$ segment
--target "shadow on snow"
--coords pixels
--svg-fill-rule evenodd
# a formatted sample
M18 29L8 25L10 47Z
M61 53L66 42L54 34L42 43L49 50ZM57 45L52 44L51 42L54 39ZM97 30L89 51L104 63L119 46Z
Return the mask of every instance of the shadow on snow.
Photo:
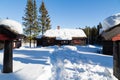
M23 63L29 63L36 64L40 64L49 65L47 62L47 60L49 57L50 56L49 51L44 51L30 50L14 50L14 54L17 54L15 55L19 54L25 56L23 57L18 57L20 56L12 58L17 61L19 61Z

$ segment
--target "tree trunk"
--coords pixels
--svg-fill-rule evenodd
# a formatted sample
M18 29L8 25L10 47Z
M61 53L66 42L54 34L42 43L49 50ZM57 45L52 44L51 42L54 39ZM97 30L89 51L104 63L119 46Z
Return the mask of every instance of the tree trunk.
M32 38L31 35L32 37L31 32L32 34L31 27L33 26L30 26L30 49L31 47L31 42Z
M36 40L34 38L34 49L36 47L35 44L36 44Z
M12 48L13 50L13 43L12 42L14 41L10 40L5 40L4 50L4 54L3 65L3 73L9 73L13 72L13 55L12 52L13 54Z

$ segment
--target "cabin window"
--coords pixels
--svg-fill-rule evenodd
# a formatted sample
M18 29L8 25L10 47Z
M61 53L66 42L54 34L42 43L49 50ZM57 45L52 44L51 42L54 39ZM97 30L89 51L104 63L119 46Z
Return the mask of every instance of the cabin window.
M69 44L69 41L61 41L61 44Z

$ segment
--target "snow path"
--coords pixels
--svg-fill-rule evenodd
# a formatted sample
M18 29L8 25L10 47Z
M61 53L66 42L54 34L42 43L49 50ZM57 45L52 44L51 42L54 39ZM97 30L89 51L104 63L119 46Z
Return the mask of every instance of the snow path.
M100 54L82 52L78 50L77 49L76 47L72 46L64 46L66 47L61 47L57 49L53 53L51 56L52 70L51 69L52 73L52 78L49 80L114 80L114 78L112 74L111 73L112 70L109 68L112 68L111 62L109 60L113 61L111 60L113 59L109 56L104 56Z
M14 50L13 59L13 73L7 74L5 74L1 73L2 69L3 61L3 51L0 51L0 80L117 80L113 75L113 70L112 72L113 65L112 60L113 62L112 56L108 56L100 54L97 54L101 49L97 47L93 46L60 46L62 47L55 46L52 46L48 47L43 47L35 48L21 47L20 49L16 49Z

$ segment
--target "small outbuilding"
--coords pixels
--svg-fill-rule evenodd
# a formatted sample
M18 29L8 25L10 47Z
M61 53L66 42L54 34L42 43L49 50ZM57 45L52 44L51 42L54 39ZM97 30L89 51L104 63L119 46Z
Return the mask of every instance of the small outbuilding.
M87 39L86 35L82 29L63 29L57 28L59 29L51 29L46 31L43 35L44 36L39 36L36 38L37 42L37 46L45 46L60 45L85 45L86 43L86 37Z
M101 34L102 39L103 43L103 54L113 55L113 73L116 78L118 78L118 80L120 80L120 13L113 15L105 19L103 23L103 30Z
M13 47L16 47L14 46L16 45L13 46L13 44L17 43L15 41L19 40L19 39L23 38L23 32L22 25L19 23L13 20L5 19L4 20L0 20L0 43L1 41L3 45L4 43L4 50L3 65L3 73L9 73L13 72Z
M103 54L105 54L112 55L113 53L113 42L116 41L120 40L120 24L117 25L112 27L107 30L102 32L101 37L102 35L102 41L103 43L102 42L103 46Z

